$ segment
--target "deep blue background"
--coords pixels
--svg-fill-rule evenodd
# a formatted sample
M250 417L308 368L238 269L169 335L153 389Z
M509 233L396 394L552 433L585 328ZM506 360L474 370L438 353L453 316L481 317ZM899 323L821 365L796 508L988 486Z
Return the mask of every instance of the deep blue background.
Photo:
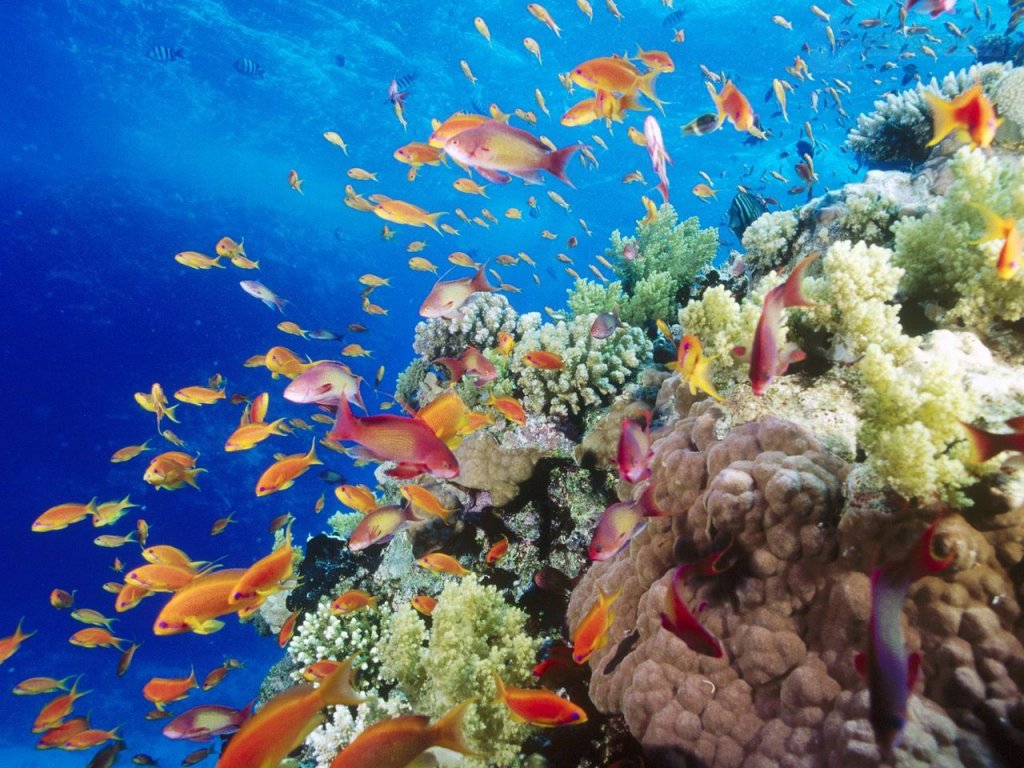
M893 36L891 27L864 32L855 22L894 7L888 2L821 2L844 46L835 56L826 50L825 25L800 2L682 2L686 43L676 46L662 20L671 12L655 0L621 0L622 23L595 0L593 24L568 0L545 4L564 31L560 40L530 16L521 2L162 2L6 4L2 16L6 42L0 49L0 300L4 466L3 470L5 597L0 607L0 635L8 635L22 615L36 635L0 669L0 689L29 676L85 673L83 687L95 690L77 707L102 728L124 723L130 755L141 750L175 764L195 746L162 740L139 690L150 676L183 676L194 663L200 678L230 654L248 663L211 694L196 693L177 710L200 703L244 704L279 653L275 643L235 624L210 637L154 638L149 631L160 597L119 618L116 634L145 641L128 676L115 678L116 652L71 648L66 637L82 626L47 605L51 588L77 589L78 604L112 613L112 597L100 589L116 553L132 567L139 559L134 548L103 550L91 544L96 533L126 533L142 515L152 526L151 542L181 546L194 556L245 566L270 548L267 521L288 510L298 515L297 538L321 530L334 502L316 519L311 508L325 486L312 471L287 492L256 500L251 486L274 452L306 450L310 436L272 440L249 453L225 455L220 448L240 413L225 403L204 409L181 405L182 425L169 425L201 454L200 491L157 492L140 480L149 454L124 465L108 462L113 450L155 436L152 416L138 409L131 395L160 380L168 394L222 372L231 392L272 392L271 416L310 416L279 397L285 383L240 363L278 343L315 358L336 356L340 345L286 337L273 327L283 318L239 290L240 279L257 278L291 301L287 317L308 329L364 322L371 331L349 336L375 352L351 365L371 380L378 365L386 365L385 390L409 360L416 309L435 277L406 268L408 242L426 239L424 255L445 270L450 250L476 251L481 259L525 250L538 262L539 288L524 263L504 270L505 279L524 290L510 298L521 312L562 305L571 280L554 257L570 234L580 237L576 268L583 276L615 227L630 231L642 212L639 186L619 183L634 168L655 179L645 150L627 141L625 126L563 129L557 118L586 93L566 94L555 75L590 57L651 47L670 51L678 70L658 79L658 93L669 105L660 122L671 155L672 198L681 213L718 226L739 183L775 197L786 207L803 201L763 174L776 168L795 183L793 148L807 119L819 140L819 192L864 174L841 148L848 128L824 92L817 116L809 109L809 92L834 76L852 84L855 93L841 95L851 117L899 82L900 68L880 75L876 67L906 46L923 72L942 74L972 61L963 44L934 64L918 50L924 38ZM491 186L487 201L453 191L457 170L425 167L412 185L390 154L406 141L427 139L431 119L492 104L538 112L536 129L559 144L589 140L601 164L596 170L570 164L575 191L551 179L548 187ZM364 195L377 191L440 211L461 207L472 217L486 205L501 221L487 230L464 225L451 213L443 219L463 232L458 238L402 227L389 243L380 239L381 220L342 205L346 169L357 166L379 173L379 182L352 182ZM775 135L754 147L730 127L706 138L680 137L678 127L711 108L698 65L732 76ZM0 696L0 754L4 765L82 765L88 758L30 752L30 724L46 697ZM97 531L86 522L60 533L32 534L28 526L41 511L59 502L118 499L128 494L142 506L114 527ZM186 270L171 258L182 249L206 252L224 235L242 239L261 272ZM800 52L817 78L791 94L788 126L763 96ZM417 73L407 104L408 132L403 131L383 98L392 76ZM357 277L368 270L393 279L372 298L391 311L386 318L361 313ZM534 194L541 201L541 218L510 221L501 214ZM722 192L710 205L689 194L703 169ZM154 45L185 48L185 59L158 63L144 55ZM258 61L267 74L259 80L242 77L231 64L242 56ZM208 535L211 522L233 510L241 522L214 539ZM338 130L349 144L349 157L322 139L323 130ZM328 466L356 477L345 458L321 450ZM570 216L547 200L545 189L555 189L574 207ZM955 42L941 24L914 14L943 38L940 53ZM543 67L520 44L527 34L541 43ZM490 23L491 46L471 26L478 13ZM962 27L979 26L963 2L955 21ZM292 167L305 181L301 197L286 184ZM464 57L481 82L473 88L458 69ZM535 105L534 88L545 95L552 120ZM775 12L793 21L793 32L769 22ZM736 239L723 227L723 258ZM608 152L592 144L592 132L608 141ZM560 234L557 242L540 239L542 228ZM594 233L588 239L576 221L581 215Z

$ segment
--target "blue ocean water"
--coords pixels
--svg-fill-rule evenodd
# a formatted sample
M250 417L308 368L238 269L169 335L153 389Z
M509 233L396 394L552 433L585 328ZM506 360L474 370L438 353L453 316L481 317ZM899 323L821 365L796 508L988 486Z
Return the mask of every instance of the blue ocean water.
M0 548L7 575L0 634L9 635L21 616L34 636L0 668L0 690L30 676L83 674L82 687L94 691L76 707L101 727L121 726L129 747L175 765L196 745L163 740L159 723L146 722L141 687L151 676L203 675L232 655L246 664L210 693L195 693L188 703L245 704L281 652L274 641L232 621L217 635L156 638L150 629L159 598L119 616L115 635L144 642L128 675L116 677L116 651L72 647L66 638L82 626L47 604L52 588L76 590L76 605L113 613L112 596L102 590L115 556L136 565L136 549L104 550L91 543L97 533L127 533L141 515L152 526L151 541L179 546L194 557L245 566L270 549L269 520L288 511L296 515L296 538L321 531L335 507L328 486L312 471L287 492L256 499L251 486L273 452L306 450L308 432L259 451L225 455L220 446L238 420L238 408L181 406L182 425L170 425L201 458L200 490L157 491L141 481L146 458L111 465L112 451L156 436L151 418L132 397L158 380L168 393L221 372L231 393L273 392L271 416L309 416L279 397L284 384L241 362L279 343L315 359L336 356L341 345L286 336L274 328L283 319L342 332L353 321L370 329L345 337L372 350L372 357L347 361L369 381L385 365L384 391L409 361L418 306L436 277L406 268L408 243L425 239L423 255L446 269L448 252L461 249L485 259L525 250L537 263L538 286L525 263L502 271L522 292L509 296L519 312L561 307L572 280L553 256L576 234L579 264L603 252L612 229L629 232L643 213L640 185L623 185L622 176L636 169L653 179L647 152L627 140L625 126L564 128L557 118L584 95L567 93L555 75L588 58L645 49L668 50L677 68L657 81L667 113L657 115L674 162L668 172L678 213L721 228L722 258L738 243L723 221L738 184L790 206L806 199L763 174L774 168L791 180L806 120L818 141L816 194L861 177L866 170L841 149L853 119L884 92L900 88L902 65L882 74L880 65L908 49L925 80L974 62L964 43L932 60L920 52L920 41L857 25L878 13L893 21L893 3L821 1L840 45L831 53L822 21L802 1L765 3L620 0L621 22L595 0L592 23L568 0L545 4L563 30L558 38L514 2L214 2L72 2L7 3L2 13L8 44L0 47L0 172L1 402L5 404L5 531ZM536 128L512 121L563 146L581 140L592 146L600 167L569 166L576 190L548 177L544 187L490 185L486 200L453 191L457 168L423 168L413 183L391 155L402 143L427 139L431 119L492 105L538 112ZM348 182L364 194L382 192L438 211L491 209L501 222L484 230L445 216L459 236L401 227L392 241L380 238L382 221L341 202ZM682 137L678 127L711 108L700 66L732 76L772 132L768 142L751 142L730 127L704 137ZM0 696L0 763L5 766L84 766L86 756L34 752L31 723L46 697ZM29 524L44 509L60 502L126 497L141 506L114 527L97 531L86 522L55 533L31 534ZM209 252L223 235L242 239L261 271L189 270L172 260L182 250ZM785 123L767 92L798 54L805 58L816 82L797 83ZM239 279L257 278L290 301L285 318L241 291ZM357 277L367 271L392 278L372 296L388 316L363 314ZM403 130L385 99L391 78L413 75ZM840 93L847 119L825 92L812 112L808 94L836 77L851 86ZM328 467L356 480L370 477L339 455L320 452ZM721 193L708 203L689 193L703 170ZM526 212L530 194L540 199L540 216L511 222L500 214L511 206ZM976 38L983 28L963 2L956 21ZM231 511L241 521L216 538L208 528ZM344 174L354 166L378 173L378 182L353 182ZM260 65L263 78L246 77L233 64L244 57ZM185 52L167 62L146 56L155 45ZM349 145L348 157L321 137L337 130ZM543 65L521 46L524 35L541 43ZM558 191L572 206L571 215L547 200L546 189ZM489 21L491 44L472 28L477 14ZM479 81L474 87L460 72L459 59L466 59ZM304 180L301 196L287 184L291 168ZM1005 25L1006 5L993 6L993 25ZM541 89L552 118L539 111L533 90ZM329 505L318 517L312 505L325 490ZM774 13L792 21L792 31L771 22ZM626 124L642 127L643 113L631 113ZM673 43L673 30L685 29L685 43ZM941 31L941 20L913 19Z

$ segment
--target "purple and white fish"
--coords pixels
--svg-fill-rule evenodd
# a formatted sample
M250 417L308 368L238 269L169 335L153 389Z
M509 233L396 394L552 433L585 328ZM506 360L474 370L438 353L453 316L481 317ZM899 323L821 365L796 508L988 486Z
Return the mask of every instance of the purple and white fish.
M289 301L278 296L270 289L259 281L251 280L240 281L241 288L248 294L262 301L270 308L276 308L283 313L285 304Z

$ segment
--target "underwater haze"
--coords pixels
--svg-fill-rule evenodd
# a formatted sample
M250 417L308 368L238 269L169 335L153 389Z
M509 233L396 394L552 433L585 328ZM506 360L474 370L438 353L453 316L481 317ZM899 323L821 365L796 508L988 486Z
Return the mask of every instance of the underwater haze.
M304 653L363 665L354 687L381 702L328 721L298 752L283 734L264 754L291 752L296 764L325 767L362 727L416 711L436 720L472 694L467 765L644 766L771 764L767 723L801 657L769 673L744 656L741 627L760 622L741 607L740 573L768 579L748 537L733 543L711 521L687 545L667 448L695 394L729 414L678 451L712 456L709 441L777 415L830 458L818 462L830 504L809 529L828 530L829 567L815 584L856 573L862 613L850 609L849 648L818 650L808 623L791 635L831 671L814 706L859 724L858 737L826 737L825 718L787 721L811 764L999 763L1024 734L1024 711L1016 704L973 719L957 711L955 687L912 629L903 648L902 602L917 577L955 582L937 566L956 545L921 556L932 569L882 570L895 582L895 665L875 674L906 677L905 651L924 651L923 683L908 693L881 689L850 673L877 619L867 575L881 562L900 562L934 518L959 514L982 474L967 457L960 419L998 432L995 447L1021 452L991 410L942 400L955 435L934 438L920 482L880 471L872 448L917 431L869 431L843 419L885 410L863 395L857 364L875 353L841 337L857 298L826 321L796 300L803 266L783 299L775 287L806 256L848 239L900 256L897 218L931 215L944 194L875 176L874 187L904 195L885 205L884 233L858 237L827 229L849 202L843 186L864 182L868 173L916 173L947 161L952 179L971 163L1004 162L961 109L954 132L932 152L930 110L908 132L919 155L887 153L847 141L875 101L983 62L1006 62L1007 73L1024 55L1020 2L917 2L908 11L892 0L550 0L542 5L503 1L9 2L1 14L8 44L0 47L0 283L8 525L0 551L9 567L0 634L32 633L1 665L0 763L4 768L84 766L112 740L86 749L38 749L40 708L63 693L9 694L23 679L48 676L89 691L63 719L88 713L91 729L115 729L124 746L116 764L248 766L226 752L227 734L205 741L167 739L157 703L142 694L151 678L188 678L228 664L227 676L166 705L174 715L209 704L238 710L301 679ZM191 622L172 636L154 635L154 621L172 596L165 590L115 612L115 588L147 560L138 541L172 546L213 569L247 569L283 543L288 514L296 571L262 584L256 619L184 613ZM994 197L970 201L957 232L999 274L988 306L1018 307L1021 276L1003 271L1024 196L1011 183L1015 160L963 185ZM741 681L748 692L714 705L750 710L757 741L724 736L700 713L659 725L639 672L634 688L613 675L670 653L686 660L662 702ZM865 288L873 275L890 274L886 255L844 289L897 308L885 315L915 345L933 331L998 326L1003 340L1021 335L1015 308L978 321L935 290ZM843 483L853 468L871 467L876 510L916 510L890 544L839 565L838 521L856 495ZM366 414L356 404L350 430L342 429L352 396L298 402L283 393L313 361L343 362L360 381ZM985 627L1007 638L1000 674L981 679L979 700L1011 700L1022 684L1019 617L993 610ZM266 423L284 418L282 429L248 451L225 451L225 442L269 392ZM402 509L389 530L354 552L342 541L373 505ZM82 607L115 618L113 648L72 645ZM479 115L474 151L426 142L456 112ZM714 341L712 308L680 318L678 310L718 290L743 307ZM146 471L159 453L186 453L202 471L178 483ZM339 617L315 616L318 600L365 589L377 604ZM331 643L302 626L372 627L375 649ZM821 307L841 294L829 256L814 257L811 297ZM801 350L753 334L763 307L785 315ZM755 239L742 234L763 214L807 208L799 225ZM401 667L396 637L416 619L424 625L421 668ZM257 494L258 478L282 457L307 455L312 444L320 464L282 470L274 492ZM733 346L771 345L767 394ZM580 624L594 623L593 655L585 664L550 649L582 643ZM448 553L473 576L428 573L416 559ZM1024 404L998 388L1014 376L977 383L976 401ZM82 504L79 520L32 529L44 510ZM659 553L622 589L639 538ZM347 503L343 488L363 484L376 495L370 508ZM110 525L97 525L96 504L129 498ZM906 731L882 734L876 709L888 705ZM818 616L820 592L778 614ZM416 618L409 598L439 599L434 619ZM494 672L527 703L495 700ZM458 392L460 409L423 414L437 398ZM277 635L290 612L300 629L288 651ZM838 381L846 401L799 394ZM444 520L401 488L414 485L439 503ZM726 589L711 555L732 546ZM201 407L174 396L199 386L213 401ZM456 305L439 305L437 281L453 281ZM667 574L691 562L701 590ZM564 668L548 680L531 668L559 658ZM606 625L587 611L612 596ZM969 733L971 751L934 733ZM74 595L70 609L52 606L54 589ZM113 462L119 448L146 446L136 458ZM116 670L128 646L139 648L124 675ZM984 339L999 363L1020 359ZM482 644L445 646L445 637L478 638ZM984 75L998 115L997 75ZM816 420L811 412L834 407L838 416ZM435 456L458 458L454 475Z

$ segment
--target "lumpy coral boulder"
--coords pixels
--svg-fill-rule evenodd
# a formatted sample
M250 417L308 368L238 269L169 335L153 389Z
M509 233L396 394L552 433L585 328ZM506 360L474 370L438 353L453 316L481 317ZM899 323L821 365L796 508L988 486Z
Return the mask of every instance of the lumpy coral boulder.
M607 595L622 589L607 645L592 656L591 697L603 712L620 712L656 766L953 765L1000 765L1001 756L993 728L1020 736L1024 718L1019 692L1024 681L1018 596L1008 569L1021 563L997 544L1021 535L1021 516L1006 512L999 524L975 527L955 514L941 518L934 547L941 554L954 554L951 568L912 584L906 609L907 650L923 654L923 682L911 697L907 727L893 755L882 758L868 719L868 690L854 668L854 655L865 647L871 604L869 571L873 565L903 557L928 522L921 516L893 514L879 498L843 498L849 465L828 452L803 428L771 417L741 425L722 435L722 412L705 402L695 405L689 417L672 422L654 444L653 497L666 516L653 519L615 559L594 564L573 592L567 623L572 631L592 604L599 588ZM730 567L717 575L685 579L680 596L725 651L720 659L699 653L661 625L675 566L726 548Z

